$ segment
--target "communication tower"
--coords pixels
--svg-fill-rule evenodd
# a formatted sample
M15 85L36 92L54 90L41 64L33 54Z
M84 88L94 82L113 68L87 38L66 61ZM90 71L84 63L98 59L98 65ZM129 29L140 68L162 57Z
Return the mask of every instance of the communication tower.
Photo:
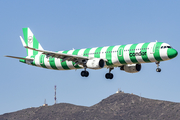
M46 100L45 98L43 106L48 106L48 104L46 104Z
M54 88L55 89L55 93L54 97L55 103L56 105L56 84Z

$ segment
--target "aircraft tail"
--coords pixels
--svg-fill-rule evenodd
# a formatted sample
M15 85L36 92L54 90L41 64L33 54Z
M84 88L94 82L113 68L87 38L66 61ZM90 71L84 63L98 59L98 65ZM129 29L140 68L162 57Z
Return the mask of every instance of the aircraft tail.
M24 41L21 36L20 36L23 46L27 46L33 48L43 50L42 46L40 44L37 40L34 35L30 29L31 28L23 28ZM27 56L34 56L38 54L38 51L36 51L29 49L26 48L27 54Z

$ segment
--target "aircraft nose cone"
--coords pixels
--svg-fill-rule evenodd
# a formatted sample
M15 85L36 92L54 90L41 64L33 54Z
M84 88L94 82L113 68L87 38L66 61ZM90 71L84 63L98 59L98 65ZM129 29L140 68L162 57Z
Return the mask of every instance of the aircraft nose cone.
M168 57L171 59L177 56L178 54L178 52L174 49L168 49Z

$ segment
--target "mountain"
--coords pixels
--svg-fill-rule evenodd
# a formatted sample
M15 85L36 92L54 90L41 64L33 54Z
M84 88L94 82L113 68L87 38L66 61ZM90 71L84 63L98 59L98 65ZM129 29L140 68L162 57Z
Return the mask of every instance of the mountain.
M8 113L1 115L0 116L0 120L180 120L180 103L168 102L169 101L154 100L146 98L140 98L139 96L131 94L121 92L112 95L98 103L90 107L79 106L65 103L61 103L50 106L43 106L35 108L30 108L22 110L16 112Z

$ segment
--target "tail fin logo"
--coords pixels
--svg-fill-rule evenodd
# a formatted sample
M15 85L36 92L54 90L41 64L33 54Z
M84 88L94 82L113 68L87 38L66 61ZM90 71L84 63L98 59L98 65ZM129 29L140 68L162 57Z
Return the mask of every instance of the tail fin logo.
M28 44L31 44L33 42L33 38L34 37L30 36L28 38Z
M21 38L23 37L20 37L21 41L23 41L25 41L21 43L23 43L23 46L27 46L33 48L43 50L42 46L40 44L37 40L32 32L29 28L23 28L24 40ZM27 56L34 56L38 54L39 52L41 55L41 52L35 51L30 49L26 49L27 53Z

